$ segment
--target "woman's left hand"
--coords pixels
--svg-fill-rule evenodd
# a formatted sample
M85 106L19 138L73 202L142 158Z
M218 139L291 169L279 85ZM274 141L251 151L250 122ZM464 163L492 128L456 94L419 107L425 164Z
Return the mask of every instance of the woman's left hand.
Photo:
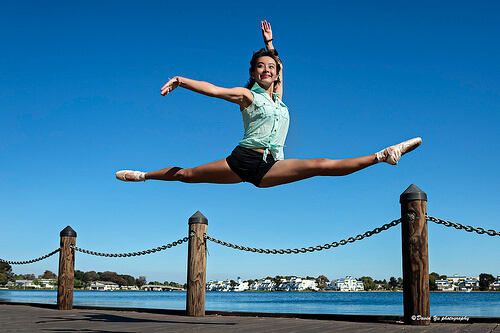
M180 82L180 78L176 76L168 81L161 89L161 95L164 96L165 96L171 92L179 86Z

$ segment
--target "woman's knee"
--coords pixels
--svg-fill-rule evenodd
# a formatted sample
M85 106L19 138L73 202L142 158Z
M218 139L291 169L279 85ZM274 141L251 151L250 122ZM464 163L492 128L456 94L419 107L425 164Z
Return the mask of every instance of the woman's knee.
M188 168L190 169L182 169L177 172L176 172L175 176L177 179L179 181L187 183L192 183L196 182L195 177L195 173L194 173L192 168Z
M317 158L310 160L310 164L311 162L310 168L318 171L319 172L325 171L330 169L331 167L332 161L331 159L323 158Z

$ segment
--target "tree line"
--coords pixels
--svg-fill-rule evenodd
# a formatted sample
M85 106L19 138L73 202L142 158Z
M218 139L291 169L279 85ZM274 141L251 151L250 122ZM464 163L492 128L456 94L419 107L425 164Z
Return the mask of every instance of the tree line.
M74 288L83 288L96 281L111 282L115 283L121 287L124 286L136 286L139 288L148 283L146 277L147 276L140 276L136 278L130 275L124 274L119 274L115 272L107 271L102 272L90 271L85 272L80 270L75 270L74 275ZM53 279L57 280L57 274L47 270L42 274L37 277L33 274L15 274L12 270L12 266L4 262L0 262L0 285L6 285L9 281L24 280L32 280L36 282L37 279ZM165 285L181 288L184 287L180 283L165 281L161 283L157 281L153 281L148 284Z
M101 272L90 271L84 272L80 270L76 270L74 274L74 288L82 288L95 281L113 282L121 286L134 286L141 287L146 284L159 285L166 285L185 289L187 284L182 285L172 281L165 281L161 283L157 281L147 282L146 276L141 276L134 278L133 276L109 271ZM37 278L34 274L22 274L18 275L13 273L11 265L0 261L0 285L6 285L9 281L22 280L53 279L57 279L57 275L51 271L47 270ZM403 288L403 278L390 277L389 280L375 280L369 276L362 276L356 281L362 281L365 290L398 290ZM486 273L479 274L479 286L480 290L489 290L490 284L494 283L496 279L493 275ZM316 278L307 275L304 279L316 281L318 288L322 291L330 281L325 275L320 275ZM436 280L442 280L447 278L447 276L433 272L429 274L429 284L430 290L437 290ZM297 276L284 276L278 275L274 277L269 276L264 279L272 280L278 287L283 279L295 278ZM229 280L233 287L237 285L237 281ZM250 285L257 280L250 279L246 281Z

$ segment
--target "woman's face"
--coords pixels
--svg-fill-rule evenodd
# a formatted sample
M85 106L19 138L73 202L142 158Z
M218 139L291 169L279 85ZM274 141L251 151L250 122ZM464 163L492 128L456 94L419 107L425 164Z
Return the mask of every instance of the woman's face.
M256 63L254 72L252 73L252 77L257 83L263 87L267 88L274 82L278 79L278 75L276 67L276 61L271 57L267 56L263 56L258 58Z

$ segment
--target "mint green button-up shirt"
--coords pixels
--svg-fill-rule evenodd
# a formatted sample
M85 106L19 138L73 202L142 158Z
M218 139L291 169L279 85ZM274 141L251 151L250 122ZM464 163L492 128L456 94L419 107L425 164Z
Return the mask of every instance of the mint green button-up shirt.
M243 138L238 145L247 148L265 148L263 158L265 162L267 155L270 151L275 160L283 160L284 156L283 149L289 126L289 114L287 106L279 99L277 94L273 94L274 99L270 97L268 93L256 83L250 90L255 100L247 107L242 112L245 133Z

